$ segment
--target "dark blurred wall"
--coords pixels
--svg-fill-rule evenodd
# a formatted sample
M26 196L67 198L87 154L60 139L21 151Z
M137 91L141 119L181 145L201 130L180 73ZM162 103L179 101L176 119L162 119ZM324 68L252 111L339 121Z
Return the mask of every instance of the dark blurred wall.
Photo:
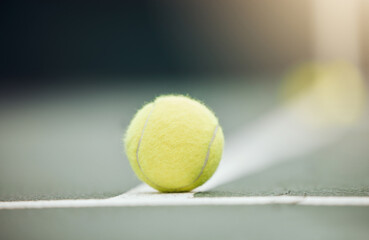
M88 75L97 74L101 75L128 74L151 74L176 72L178 64L166 42L162 40L157 30L158 24L151 1L123 1L117 2L101 1L97 2L81 1L46 1L42 2L36 1L11 2L2 2L0 9L2 34L1 39L1 76L15 77L13 76L32 77L82 75Z
M309 0L296 0L208 1L151 1L144 1L30 1L0 1L0 25L1 29L0 44L0 79L10 85L25 82L36 84L51 81L65 81L72 76L74 82L78 78L91 77L101 78L135 76L228 75L238 75L254 73L264 73L282 70L292 64L311 57L310 11Z

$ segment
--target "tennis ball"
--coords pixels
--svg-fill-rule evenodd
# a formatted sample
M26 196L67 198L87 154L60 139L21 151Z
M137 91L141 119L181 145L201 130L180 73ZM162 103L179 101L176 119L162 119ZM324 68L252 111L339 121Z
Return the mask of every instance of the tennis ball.
M124 139L125 150L131 166L139 179L145 182L152 187L162 192L184 192L189 191L205 183L214 173L220 161L224 143L223 133L217 119L211 111L205 106L199 102L188 97L179 95L168 95L158 97L152 102L145 105L136 113L127 130Z

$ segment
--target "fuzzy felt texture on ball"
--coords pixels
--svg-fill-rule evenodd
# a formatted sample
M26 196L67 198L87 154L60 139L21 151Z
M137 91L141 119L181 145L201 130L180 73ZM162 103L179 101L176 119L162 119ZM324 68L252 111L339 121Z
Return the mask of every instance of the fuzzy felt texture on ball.
M224 142L223 132L219 125L218 120L208 108L199 102L188 97L179 95L168 95L156 98L153 102L147 104L138 111L131 122L128 128L124 139L125 149L128 158L132 168L138 177L140 179L161 192L182 192L189 191L205 183L214 173L220 161L222 154Z

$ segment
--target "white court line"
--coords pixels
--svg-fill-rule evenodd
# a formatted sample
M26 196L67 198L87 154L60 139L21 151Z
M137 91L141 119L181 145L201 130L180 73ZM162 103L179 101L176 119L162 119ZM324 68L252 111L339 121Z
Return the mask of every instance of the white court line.
M361 197L349 196L342 197L298 196L274 196L216 197L194 197L195 192L167 194L159 193L145 184L143 184L121 195L112 198L104 199L51 200L29 201L0 202L0 210L31 209L64 208L84 208L107 207L136 207L175 206L242 206L265 205L291 205L314 206L369 206L369 197Z
M161 206L229 206L235 205L239 206L266 205L295 205L318 206L369 206L369 197L330 197L308 196L274 196L216 197L194 197L195 192L166 194L160 193L145 184L142 184L121 195L106 199L89 199L51 200L29 201L22 201L0 202L0 210L31 209L64 208L83 208L106 207L142 207L146 206L150 207Z
M61 200L39 201L0 202L0 210L9 209L9 210L20 209L36 209L59 208L85 208L108 207L132 207L155 206L212 206L210 205L222 206L243 205L241 206L264 205L292 205L315 206L369 206L369 197L316 197L294 196L273 196L239 197L200 197L194 198L193 194L187 193L182 194L157 194L156 196L150 195L135 197L124 197L120 199L97 199L75 200Z

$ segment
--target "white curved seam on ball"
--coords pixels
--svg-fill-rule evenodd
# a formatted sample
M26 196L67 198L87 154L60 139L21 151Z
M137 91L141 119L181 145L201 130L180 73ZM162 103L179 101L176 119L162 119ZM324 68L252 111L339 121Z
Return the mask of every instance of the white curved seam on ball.
M201 176L207 164L208 160L210 156L210 150L213 142L214 142L216 135L218 131L219 125L216 126L212 137L210 142L208 148L205 160L201 170L199 174L195 179L195 180L191 182L191 183L181 187L175 188L169 188L163 187L159 185L154 182L149 178L146 176L139 162L139 158L138 155L140 146L143 138L144 132L148 123L150 117L155 107L155 103L154 101L152 109L150 111L146 120L137 146L136 155L136 160L140 170L144 177L154 185L160 188L168 190L176 190L187 187L195 183Z
M216 135L218 131L219 125L217 125L214 130L213 135L209 144L205 160L201 170L199 174L195 180L191 183L185 186L179 188L184 188L189 186L193 184L200 178L203 173L208 161L210 156L210 152L213 141L214 142Z
M140 164L138 155L140 147L144 133L145 130L148 123L150 117L155 107L155 103L154 101L152 108L149 113L146 120L143 128L142 131L137 147L136 154L136 160L138 165L141 172L147 180L151 182L154 185L158 187L162 188L162 187L158 185L149 179L145 174Z

